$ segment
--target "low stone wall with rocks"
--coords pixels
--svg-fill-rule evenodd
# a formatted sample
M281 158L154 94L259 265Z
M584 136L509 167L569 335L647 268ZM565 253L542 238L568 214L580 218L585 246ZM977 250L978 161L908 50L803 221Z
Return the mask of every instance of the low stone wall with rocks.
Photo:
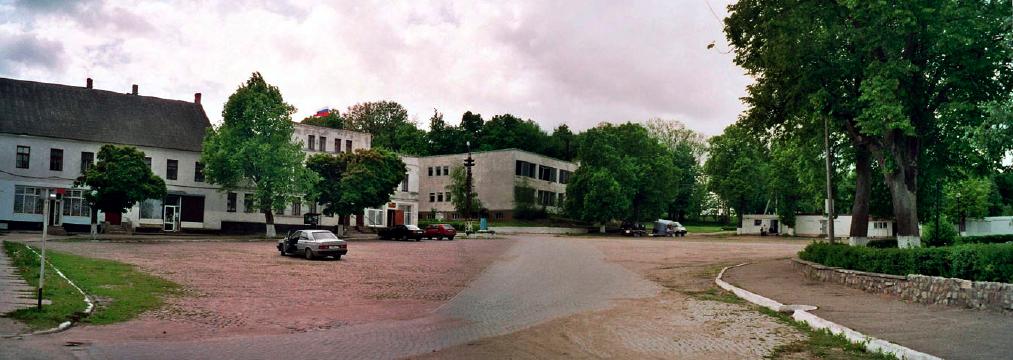
M906 276L902 276L858 271L826 266L799 259L793 259L793 268L808 279L836 283L872 293L896 296L902 299L925 304L938 304L999 311L1008 315L1013 314L1013 284L993 282L986 282L910 274Z

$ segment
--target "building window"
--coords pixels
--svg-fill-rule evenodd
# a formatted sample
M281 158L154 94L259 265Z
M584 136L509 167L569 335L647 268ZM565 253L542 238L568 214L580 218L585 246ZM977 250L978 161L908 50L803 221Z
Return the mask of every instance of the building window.
M319 139L319 151L324 152L326 152L326 146L327 138L323 136L320 136Z
M502 219L504 218L504 214L501 212L498 212L494 213L494 218L497 219Z
M171 159L167 159L167 163L166 178L170 180L177 180L178 174L178 161Z
M538 190L537 195L537 200L539 205L548 206L555 206L556 195L554 192Z
M52 148L50 155L50 171L62 171L63 167L63 149L58 149Z
M346 152L351 153L352 151L352 140L346 140L345 142Z
M570 177L572 173L569 171L563 170L559 170L559 183L564 184L568 184Z
M403 180L400 185L400 188L402 192L408 192L409 186L409 175L410 174L406 173L403 178Z
M150 170L152 167L152 158L150 157L145 157L144 160L146 164L149 168Z
M90 217L90 208L84 198L84 190L68 190L64 196L63 205L63 216L71 216Z
M555 168L546 166L538 165L538 179L551 182L555 182L557 178L557 173Z
M315 150L316 141L315 140L315 136L313 135L308 135L307 145L309 150Z
M18 145L16 152L16 168L28 169L30 162L30 147L26 146L22 146Z
M291 215L295 216L299 216L303 214L301 208L302 204L300 199L297 199L292 202L291 211Z
M560 206L564 206L565 202L565 193L560 193L558 194L558 198L557 205Z
M885 222L874 222L874 229L886 229L887 227L887 223Z
M433 169L434 171L433 167L428 167L428 176L432 177L434 173Z
M81 166L80 166L82 174L88 170L92 166L94 162L94 152L82 152L81 155Z
M444 202L444 197L442 192L438 192L440 193L437 193L437 202Z
M761 226L762 224L762 220L758 219L755 219L754 222L754 226Z
M437 166L435 169L435 176L441 176L441 167Z
M451 194L450 192L446 192L445 195L445 201L447 202L451 202Z
M384 211L381 209L366 209L366 226L383 226L384 222Z
M195 166L194 181L197 182L203 182L205 181L204 170L204 166L203 164L199 162L195 162Z
M447 176L450 175L449 170L449 166L443 166L442 168L443 172L443 176Z
M337 138L335 139L334 140L334 152L336 153L340 153L341 151L341 139Z
M34 187L19 185L15 185L15 191L14 206L13 213L32 214L43 214L43 201L40 199L41 189Z
M436 202L436 200L435 193L429 193L429 201L432 202Z
M143 219L163 219L163 203L162 199L148 199L144 201L139 203L139 217Z
M515 170L515 175L519 176L523 176L532 178L536 178L536 165L528 162L517 160Z
M256 211L255 206L254 198L254 194L248 193L244 193L244 212L247 213L253 213Z
M236 212L237 204L237 194L233 192L228 192L227 195L227 212Z

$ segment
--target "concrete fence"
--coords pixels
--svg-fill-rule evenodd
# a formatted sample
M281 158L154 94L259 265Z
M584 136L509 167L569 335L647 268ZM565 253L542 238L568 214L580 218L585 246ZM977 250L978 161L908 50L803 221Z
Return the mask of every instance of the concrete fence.
M835 283L877 294L885 294L924 304L937 304L998 311L1008 314L1013 314L1013 284L993 282L987 282L911 274L903 276L865 272L826 266L798 259L793 259L793 268L801 273L808 279Z

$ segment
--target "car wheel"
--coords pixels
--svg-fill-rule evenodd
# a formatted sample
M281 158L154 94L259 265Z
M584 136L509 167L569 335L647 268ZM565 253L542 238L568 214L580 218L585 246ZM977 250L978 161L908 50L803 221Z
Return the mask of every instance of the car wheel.
M307 248L304 253L306 259L308 260L312 260L314 259L314 255L311 249Z
M285 249L279 249L280 254L281 256L285 256L286 254L284 250Z
M340 260L342 255L334 255L334 259L336 260Z
M419 242L423 239L420 237L416 238L415 239L416 242Z
M452 236L448 237L447 239L452 241L453 239L454 241L454 237Z

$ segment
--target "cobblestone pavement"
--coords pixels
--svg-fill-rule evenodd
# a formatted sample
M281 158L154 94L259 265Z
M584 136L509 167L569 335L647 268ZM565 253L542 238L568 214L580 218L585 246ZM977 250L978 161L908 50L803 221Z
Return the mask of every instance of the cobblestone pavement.
M104 339L87 342L74 350L60 352L52 349L68 340L77 340L88 333L24 340L18 343L0 342L0 348L11 344L24 352L41 346L46 357L158 359L259 359L372 358L379 359L420 356L478 358L612 357L621 358L760 358L775 347L796 340L801 335L742 305L698 299L693 295L711 288L714 267L745 259L784 257L798 250L802 243L725 241L717 239L661 240L602 239L533 236L518 239L500 260L486 268L470 285L442 306L413 318L384 320L288 334L248 335L174 341Z
M4 250L0 248L0 315L22 309L33 307L37 305L36 288L30 286L12 265L9 258ZM0 319L0 334L17 333L26 329L7 319Z
M819 306L818 310L812 312L816 315L866 334L947 359L997 359L1013 357L1013 343L1009 340L1013 331L1013 316L991 311L968 309L942 305L929 305L907 302L893 296L874 294L837 284L805 279L798 271L793 270L789 260L782 259L756 263L731 269L725 274L725 280L738 286L785 304L801 304Z

